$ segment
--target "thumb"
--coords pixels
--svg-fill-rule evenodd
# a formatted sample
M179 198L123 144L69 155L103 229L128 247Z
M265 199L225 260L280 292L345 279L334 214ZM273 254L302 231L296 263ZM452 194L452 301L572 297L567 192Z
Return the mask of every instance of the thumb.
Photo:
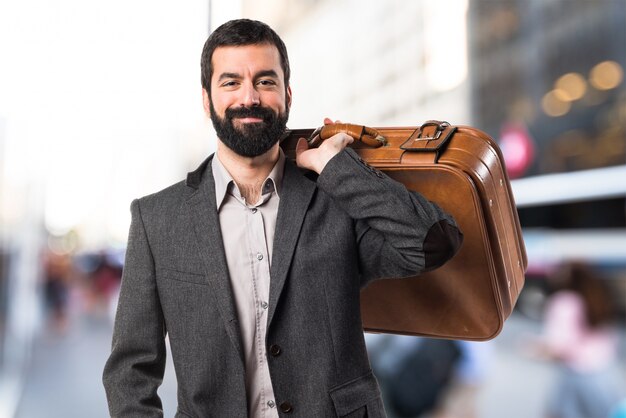
M299 138L296 147L296 163L298 167L309 169L313 169L311 166L311 154L306 152L309 148L308 141L304 138Z
M296 157L309 148L308 145L308 143L306 139L301 137L301 138L298 139L296 146Z

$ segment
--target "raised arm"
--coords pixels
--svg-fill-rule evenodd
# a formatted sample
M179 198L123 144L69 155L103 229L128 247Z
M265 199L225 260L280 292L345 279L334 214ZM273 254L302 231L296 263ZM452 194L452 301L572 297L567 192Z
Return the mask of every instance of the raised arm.
M409 191L402 185L369 165L352 150L346 147L353 139L345 134L337 134L327 140L315 149L309 149L303 139L297 146L297 161L300 166L319 172L317 185L335 200L355 221L358 239L360 263L363 285L373 279L412 276L437 268L454 256L460 247L463 236L452 217L418 193Z

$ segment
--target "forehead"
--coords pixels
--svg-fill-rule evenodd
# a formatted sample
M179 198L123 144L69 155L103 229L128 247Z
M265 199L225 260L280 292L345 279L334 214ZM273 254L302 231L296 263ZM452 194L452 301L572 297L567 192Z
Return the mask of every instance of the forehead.
M273 45L269 44L253 44L255 45L233 46L225 46L216 48L212 56L213 78L218 77L224 73L234 73L243 76L249 74L253 75L259 71L274 70L282 79L284 76L280 61L280 55L277 48Z

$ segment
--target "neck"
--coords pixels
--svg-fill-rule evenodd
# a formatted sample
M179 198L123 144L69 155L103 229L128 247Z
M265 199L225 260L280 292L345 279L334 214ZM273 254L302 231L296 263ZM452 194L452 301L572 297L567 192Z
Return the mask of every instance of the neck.
M220 141L217 142L217 157L229 173L237 185L246 201L253 204L260 198L262 184L272 170L279 158L279 143L277 143L269 150L264 154L254 157L246 157L239 155L234 152Z

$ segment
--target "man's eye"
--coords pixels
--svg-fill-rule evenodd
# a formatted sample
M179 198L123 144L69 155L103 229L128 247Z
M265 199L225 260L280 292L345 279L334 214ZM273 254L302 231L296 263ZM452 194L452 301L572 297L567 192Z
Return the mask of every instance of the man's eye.
M275 81L268 79L262 79L264 80L259 80L258 84L260 85L267 86L271 86L276 85Z
M234 81L227 81L221 84L223 85L221 86L226 87L231 87L236 85L237 83Z

